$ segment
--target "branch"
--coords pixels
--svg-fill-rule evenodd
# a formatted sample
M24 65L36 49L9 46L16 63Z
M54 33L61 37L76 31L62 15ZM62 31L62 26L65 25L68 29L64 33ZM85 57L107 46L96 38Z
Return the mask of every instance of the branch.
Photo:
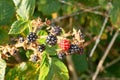
M68 63L68 67L71 72L73 79L74 80L78 80L78 79L74 66L73 62L71 58L71 56L67 56L66 59Z
M95 6L97 7L87 8L79 8L82 10L78 11L77 11L71 14L59 17L55 19L53 19L52 18L51 23L54 23L67 18L71 17L76 16L82 13L87 12L99 15L104 16L106 16L106 14L98 11L95 11L95 10L100 8L100 6Z
M99 78L95 80L120 80L120 78L112 77L99 77Z
M109 17L107 17L109 16L105 17L105 19L101 28L101 30L96 41L94 46L91 51L90 56L91 58L96 48L100 41L100 38L102 34L107 23Z
M99 62L96 70L92 78L92 80L95 80L97 76L99 73L100 69L101 69L104 62L110 50L116 39L119 33L119 30L117 30L114 35L106 50L104 54Z
M119 57L115 59L109 63L107 63L104 67L104 69L111 66L120 61L120 55Z

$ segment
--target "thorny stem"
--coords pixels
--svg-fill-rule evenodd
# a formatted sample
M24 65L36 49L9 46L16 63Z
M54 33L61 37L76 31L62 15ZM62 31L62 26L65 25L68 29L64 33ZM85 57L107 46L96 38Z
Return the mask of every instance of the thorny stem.
M117 30L114 35L106 50L104 54L99 62L95 72L92 78L92 80L96 80L97 76L99 73L100 69L101 69L104 62L110 50L116 39L119 33L119 30Z

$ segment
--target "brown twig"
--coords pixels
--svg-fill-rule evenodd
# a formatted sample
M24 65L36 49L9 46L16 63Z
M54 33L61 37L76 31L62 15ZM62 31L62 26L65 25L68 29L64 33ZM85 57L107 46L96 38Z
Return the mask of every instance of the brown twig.
M120 61L120 55L119 57L108 63L104 66L104 69L109 67Z
M99 15L104 16L108 16L106 14L98 11L95 11L95 10L100 8L98 5L97 7L87 8L81 8L81 10L79 11L77 11L71 14L59 17L55 19L53 19L52 18L51 23L54 23L67 18L71 17L76 16L82 13L87 12Z
M71 72L73 79L74 80L78 80L78 79L74 66L73 62L71 58L71 56L67 56L66 59L68 63L68 67Z
M108 16L106 17L105 18L105 19L101 28L101 30L95 43L95 44L90 53L90 56L91 58L96 48L100 41L100 38L104 30L108 20L109 16Z
M120 78L112 77L99 77L99 78L95 80L120 80Z
M95 72L92 78L92 80L96 80L96 78L99 73L100 69L101 69L104 62L111 48L117 37L119 33L119 30L117 30L114 35L106 50L103 56L99 62Z

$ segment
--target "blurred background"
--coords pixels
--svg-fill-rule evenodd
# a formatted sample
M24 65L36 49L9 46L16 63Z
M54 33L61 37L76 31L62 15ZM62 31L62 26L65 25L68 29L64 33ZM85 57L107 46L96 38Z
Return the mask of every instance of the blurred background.
M46 18L51 21L51 25L54 25L62 27L66 32L72 32L73 28L78 29L80 29L83 34L85 40L84 47L84 54L80 55L76 55L68 56L64 62L67 66L68 67L71 80L98 80L120 80L120 48L119 50L120 42L120 37L119 33L120 23L120 4L119 0L36 0L35 10L33 15L30 19L34 19L39 17L44 21ZM16 17L16 9L14 4L12 0L0 0L0 45L3 45L9 42L10 35L9 37L8 33L11 25L17 18ZM72 66L72 69L69 67Z

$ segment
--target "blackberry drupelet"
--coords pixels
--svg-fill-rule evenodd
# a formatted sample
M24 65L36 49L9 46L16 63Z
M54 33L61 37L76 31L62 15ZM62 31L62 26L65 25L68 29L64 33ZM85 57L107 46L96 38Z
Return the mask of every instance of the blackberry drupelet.
M36 33L32 32L29 32L31 33L27 36L28 42L32 42L36 41L37 37Z
M45 49L45 45L43 44L39 45L38 46L38 51L43 52Z
M53 26L52 33L56 35L60 35L62 31L60 27L55 26L54 28Z
M80 50L79 46L75 44L71 44L69 49L68 52L69 54L78 53L80 52Z
M51 34L49 34L46 39L46 43L53 46L54 45L57 43L57 37Z
M60 52L56 55L58 55L58 58L62 60L65 56L66 56L64 52Z

